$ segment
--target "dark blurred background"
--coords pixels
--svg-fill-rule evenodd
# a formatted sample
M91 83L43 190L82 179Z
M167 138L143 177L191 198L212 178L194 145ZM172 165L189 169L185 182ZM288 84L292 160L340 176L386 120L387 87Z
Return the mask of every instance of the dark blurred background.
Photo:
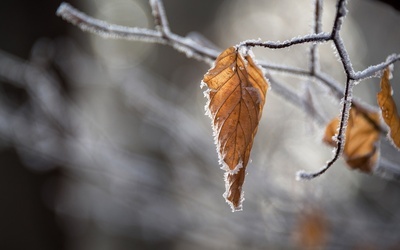
M294 173L300 169L316 170L331 156L331 149L320 144L322 129L314 125L307 116L271 91L255 144L245 187L244 211L233 214L221 196L224 191L223 172L219 169L208 117L204 116L205 99L199 86L203 75L209 67L166 46L134 42L105 39L85 33L57 17L55 12L61 1L38 1L4 0L0 4L0 111L0 249L114 249L294 249L318 245L326 249L399 249L400 200L398 183L348 170L342 161L325 175L312 182L295 182ZM172 31L178 34L199 39L206 37L222 49L246 39L283 40L309 32L313 14L311 1L183 1L165 0L165 6ZM349 2L349 12L342 33L356 70L383 61L388 54L400 52L399 5L396 1L354 1ZM98 18L123 25L153 28L153 22L148 2L143 0L96 0L74 1L70 4ZM303 67L308 48L301 46L282 51L255 50L256 57L272 62ZM321 69L339 80L343 80L343 73L330 45L321 45ZM356 94L367 102L373 104L378 80L372 78L357 86ZM326 1L323 24L328 32L334 16L335 1ZM308 81L282 75L281 81L301 90ZM330 120L337 115L338 102L320 105ZM328 91L315 87L316 101L327 100Z
M45 185L51 180L57 183L62 176L63 169L56 165L47 171L33 171L25 166L21 161L15 148L11 145L2 143L3 147L0 151L0 195L1 199L0 218L0 249L65 249L65 232L61 229L53 208L44 203L43 194ZM5 0L0 3L0 49L23 59L29 59L33 45L41 38L53 39L64 36L68 33L68 26L54 14L56 9L62 1L51 0L47 1ZM17 88L4 79L0 79L0 89L2 97L7 96L7 102L15 108L20 107L27 99L27 94L23 89ZM52 195L56 195L57 190L52 190ZM71 1L72 5L77 1Z

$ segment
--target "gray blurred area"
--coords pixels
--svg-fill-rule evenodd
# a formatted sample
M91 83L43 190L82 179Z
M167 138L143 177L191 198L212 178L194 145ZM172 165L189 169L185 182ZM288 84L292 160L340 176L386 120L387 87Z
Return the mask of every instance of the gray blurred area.
M352 171L341 160L321 177L308 182L295 181L295 172L302 169L310 171L319 169L332 156L332 149L321 142L323 129L299 109L275 93L273 87L269 92L253 149L244 188L245 196L243 211L232 213L222 196L224 192L223 171L219 169L209 118L204 115L205 98L199 83L210 65L187 58L170 47L156 44L106 39L86 33L56 17L54 12L61 1L8 1L0 3L0 193L0 249L64 249L68 250L185 249L400 249L400 184L396 182ZM247 39L281 41L309 33L312 28L313 6L311 0L195 1L165 0L165 6L172 32L208 43L223 49ZM355 69L360 70L385 60L387 55L400 52L400 13L390 6L377 1L353 0L348 5L349 12L341 32ZM142 0L82 0L68 2L79 9L97 18L121 25L154 28L149 2ZM315 106L330 120L338 115L339 105L327 89L306 79L272 73L273 77L303 95L311 95ZM289 65L307 69L309 45L301 45L283 50L254 49L255 58L268 62ZM330 43L319 46L321 69L340 82L344 82L344 72ZM355 87L355 96L374 106L380 79L374 78L364 81ZM330 31L334 16L336 1L326 0L322 22L324 31ZM394 68L393 88L398 106L400 69L398 62ZM390 151L393 159L399 159L396 151ZM386 152L387 143L381 142Z

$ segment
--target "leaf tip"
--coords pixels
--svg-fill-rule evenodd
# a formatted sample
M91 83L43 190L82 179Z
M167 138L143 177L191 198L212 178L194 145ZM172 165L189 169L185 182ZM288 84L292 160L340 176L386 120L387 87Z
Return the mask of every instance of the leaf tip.
M244 192L242 189L244 182L244 178L246 174L245 168L239 168L236 174L231 174L230 171L225 172L224 176L225 184L225 189L226 189L223 195L225 199L225 200L230 206L232 210L232 212L238 211L242 211L243 210L243 206L242 205L244 200Z
M226 193L224 193L223 196L224 197L226 201L229 205L232 211L232 213L235 212L243 211L243 204L242 206L244 199L244 198L241 199L239 203L239 205L235 205L233 202L228 199ZM243 197L243 193L245 192L242 192L241 196Z
M245 199L244 196L244 191L241 191L240 195L240 199L238 201L232 200L228 197L230 197L230 192L228 188L223 195L224 198L226 202L230 207L232 211L232 212L236 212L243 211L243 203Z

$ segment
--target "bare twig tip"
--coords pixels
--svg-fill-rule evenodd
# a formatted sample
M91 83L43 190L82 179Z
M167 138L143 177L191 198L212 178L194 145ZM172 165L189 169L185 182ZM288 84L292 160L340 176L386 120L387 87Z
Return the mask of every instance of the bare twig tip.
M64 2L63 3L62 2L58 8L57 7L56 15L58 16L62 16L62 15L65 11L65 9L67 9L71 7L68 3Z
M314 178L314 175L313 174L309 174L307 173L303 170L299 170L296 174L296 179L297 181L301 181L310 180Z

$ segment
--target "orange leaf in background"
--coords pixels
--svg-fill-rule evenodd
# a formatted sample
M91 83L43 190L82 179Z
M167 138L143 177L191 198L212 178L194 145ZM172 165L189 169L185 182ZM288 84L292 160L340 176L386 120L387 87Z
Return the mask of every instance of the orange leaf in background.
M266 92L268 85L261 69L257 66L249 55L242 56L235 47L230 47L219 55L215 62L215 66L205 74L203 81L209 89L204 93L208 98L208 102L206 106L207 113L212 120L212 125L220 163L225 171L226 191L223 196L231 206L233 211L237 210L241 210L241 205L243 198L242 187L253 142L258 126L265 100Z
M377 147L377 143L379 139L379 131L375 124L380 124L379 113L369 113L368 117L354 108L351 108L346 133L346 138L343 156L347 164L353 169L358 169L369 174L377 164L379 155L379 150ZM336 141L334 141L333 137L337 132L337 128L339 124L339 119L335 118L327 125L323 141L332 146L336 146Z
M296 227L293 233L294 239L300 249L308 249L312 248L323 249L322 247L325 246L328 234L328 222L321 210L316 208L313 208L308 211L301 213L299 217L297 222Z
M390 72L389 68L386 68L380 82L381 91L377 95L377 100L378 104L381 109L383 118L385 122L389 127L390 131L390 138L394 145L400 150L400 118L397 111L396 105L392 97L392 89L389 80Z

